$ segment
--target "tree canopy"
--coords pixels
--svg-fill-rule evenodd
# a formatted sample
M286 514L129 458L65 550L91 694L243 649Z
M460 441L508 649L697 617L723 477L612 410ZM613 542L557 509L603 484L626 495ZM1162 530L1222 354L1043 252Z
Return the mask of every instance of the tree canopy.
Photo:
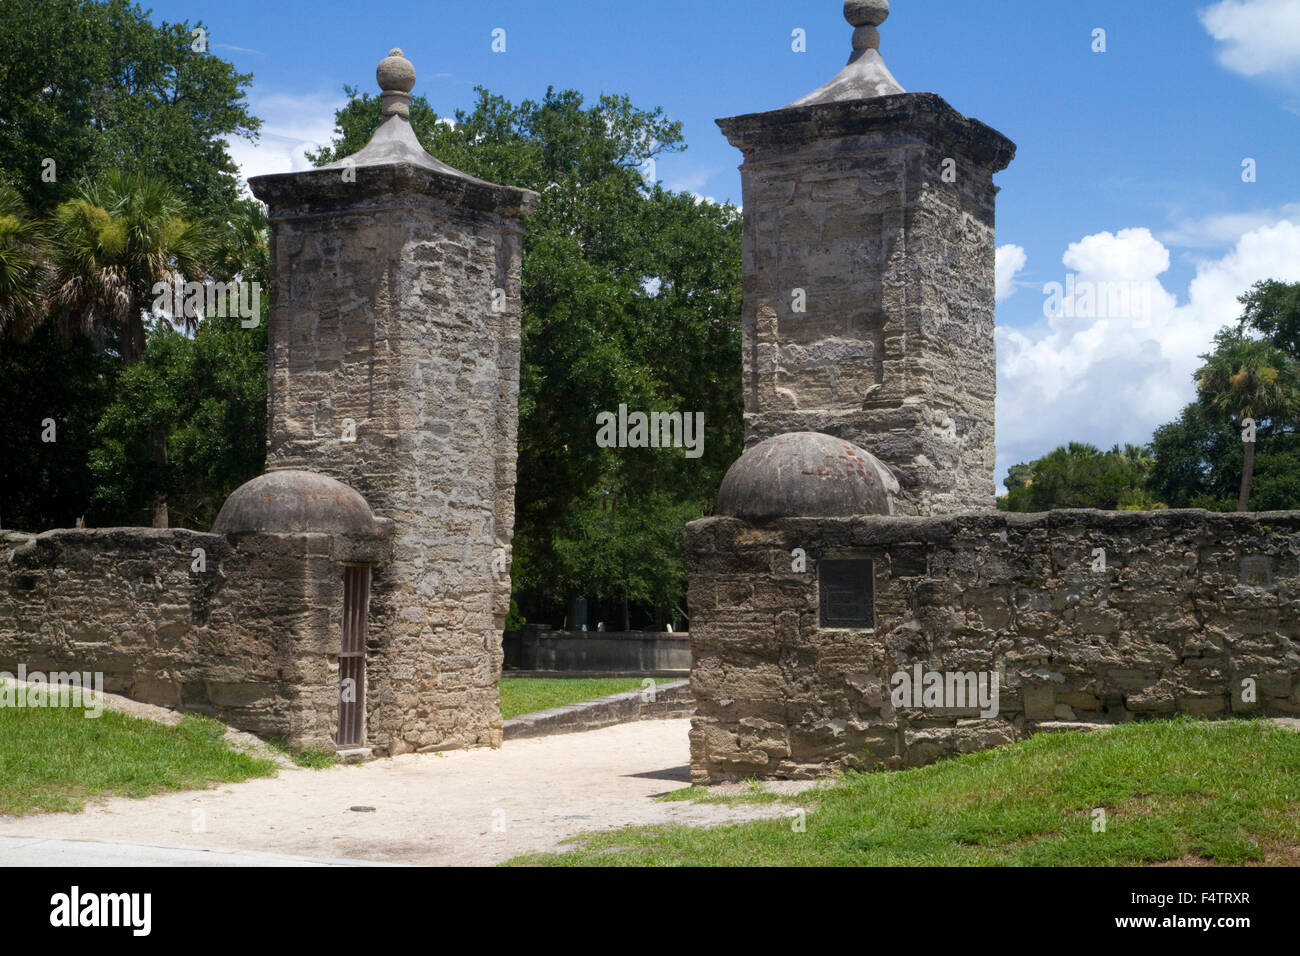
M261 122L249 112L244 93L252 79L210 52L211 37L201 23L153 24L146 11L126 0L6 0L0 7L0 171L36 213L48 212L64 198L68 185L116 170L149 174L180 192L196 216L220 215L236 201L239 180L225 140L230 136L255 138Z
M146 351L144 318L155 282L169 278L266 281L265 218L258 203L242 198L226 138L256 136L259 125L244 99L251 78L210 52L211 37L201 24L154 24L146 11L123 0L8 0L0 5L0 373L9 425L0 458L0 523L37 532L85 518L90 525L139 522L142 504L131 490L156 484L172 489L182 513L201 523L212 509L189 503L221 497L260 470L265 431L250 426L213 430L209 441L198 441L192 429L211 425L211 401L227 395L213 379L194 372L192 354L215 348L216 329L198 337L153 335L159 352L137 370L123 375L120 359L140 360ZM239 328L238 358L224 374L241 378L229 391L248 400L222 414L234 418L265 402L264 332ZM176 457L169 466L154 449L139 449L138 431L146 420L158 429L152 440ZM130 447L135 457L113 456Z
M1059 508L1093 508L1107 510L1127 510L1151 508L1156 504L1147 490L1148 478L1154 463L1147 449L1134 445L1116 446L1106 453L1087 443L1071 442L1026 465L1017 466L1005 481L1009 493L998 501L1003 510L1022 512L1044 511Z

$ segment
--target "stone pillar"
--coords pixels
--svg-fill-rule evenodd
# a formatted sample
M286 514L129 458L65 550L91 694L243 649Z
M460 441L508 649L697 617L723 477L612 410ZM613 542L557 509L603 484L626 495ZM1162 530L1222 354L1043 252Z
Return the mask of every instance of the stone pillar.
M1016 147L998 132L958 113L936 94L904 92L880 59L878 27L889 13L887 0L847 0L844 15L855 28L850 63L831 83L779 110L717 120L726 137L743 152L744 260L743 351L747 446L784 432L823 431L861 445L889 465L902 485L899 512L927 515L993 507L995 498L994 173L1007 167Z
M366 147L350 157L311 171L255 177L249 186L270 207L271 252L268 468L317 470L359 490L377 515L393 521L393 560L374 573L368 650L367 743L382 753L500 743L497 685L501 668L501 635L509 603L508 557L513 528L519 353L521 218L536 202L536 193L477 180L437 160L422 149L409 124L409 93L415 82L414 68L395 49L377 69L385 118Z

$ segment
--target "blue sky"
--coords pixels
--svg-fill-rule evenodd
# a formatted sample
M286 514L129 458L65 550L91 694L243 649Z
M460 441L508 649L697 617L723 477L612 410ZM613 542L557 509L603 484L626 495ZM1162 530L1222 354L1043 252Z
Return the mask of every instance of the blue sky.
M937 92L958 110L998 129L1019 145L1016 161L998 177L999 323L998 479L1011 463L1040 455L1066 440L1143 442L1193 396L1190 376L1215 329L1237 316L1236 297L1259 278L1300 279L1300 0L1083 0L1067 3L1038 0L896 0L882 32L881 53L906 90ZM540 97L548 86L628 94L639 107L661 106L684 126L688 150L658 162L657 173L666 187L739 202L739 157L712 123L715 117L777 108L821 85L843 66L851 37L838 0L659 0L655 3L581 2L389 2L381 4L168 0L152 4L154 20L204 22L215 52L255 75L249 99L266 124L259 146L236 143L231 151L247 174L303 168L302 151L327 140L345 82L372 90L375 64L393 46L400 46L417 67L417 91L445 115L470 104L476 83L515 100ZM1153 304L1145 314L1045 318L1043 285L1073 275L1081 282L1138 282ZM506 52L491 51L493 29L506 30ZM793 30L806 31L806 53L792 51ZM1242 162L1255 160L1256 181L1243 183ZM1096 28L1105 29L1106 52L1092 52Z

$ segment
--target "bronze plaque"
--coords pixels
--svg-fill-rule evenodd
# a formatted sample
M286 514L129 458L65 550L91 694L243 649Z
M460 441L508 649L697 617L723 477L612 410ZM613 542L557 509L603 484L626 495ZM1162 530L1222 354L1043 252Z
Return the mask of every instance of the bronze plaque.
M820 627L874 628L873 585L873 562L869 559L823 559L818 566L819 573Z

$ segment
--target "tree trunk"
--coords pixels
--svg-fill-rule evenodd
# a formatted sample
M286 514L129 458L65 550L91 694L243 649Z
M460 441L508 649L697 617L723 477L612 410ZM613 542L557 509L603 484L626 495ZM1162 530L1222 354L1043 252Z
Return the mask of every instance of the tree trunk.
M121 357L123 365L129 366L134 364L143 358L146 345L146 331L142 318L137 314L125 320L121 328L120 341Z
M144 321L138 309L133 307L122 325L120 346L123 365L130 366L143 359L146 346L146 331ZM157 467L159 474L164 471L167 460L166 445L167 429L163 426L155 426L153 433L153 444L151 462ZM153 528L169 528L169 514L165 494L158 492L154 496L152 522Z
M1255 457L1255 442L1245 442L1245 453L1237 512L1245 512L1249 510L1249 500Z
M167 461L166 444L167 429L162 426L155 426L153 433L153 440L152 461L161 474ZM168 508L165 495L159 491L154 497L152 527L157 528L169 528Z

